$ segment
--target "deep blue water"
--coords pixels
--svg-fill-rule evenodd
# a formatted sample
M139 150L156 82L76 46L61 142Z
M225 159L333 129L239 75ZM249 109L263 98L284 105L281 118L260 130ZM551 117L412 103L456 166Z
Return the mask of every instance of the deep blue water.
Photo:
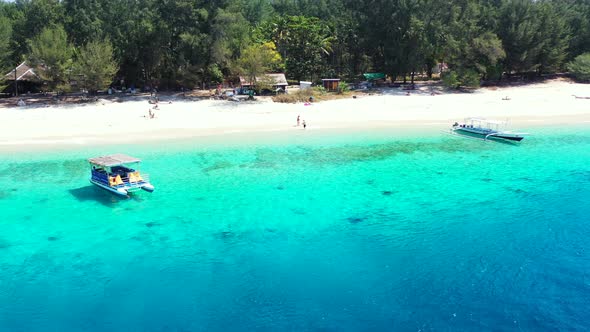
M534 128L534 135L517 145L484 142L439 135L393 137L379 133L300 134L293 137L224 144L198 141L112 147L82 147L76 150L6 153L0 156L0 331L492 331L590 331L590 127L566 128ZM86 157L119 152L133 153L144 160L142 170L150 174L157 191L122 200L89 184Z

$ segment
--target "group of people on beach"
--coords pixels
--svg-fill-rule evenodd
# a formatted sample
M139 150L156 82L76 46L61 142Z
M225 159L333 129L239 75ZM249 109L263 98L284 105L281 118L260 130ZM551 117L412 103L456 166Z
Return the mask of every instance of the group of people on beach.
M156 99L152 101L151 99L149 102L150 104L154 104L155 105L148 109L148 119L154 119L155 117L155 110L159 110L158 102L159 100L157 97Z
M301 118L299 114L297 117L297 125L295 126L300 127L298 126L302 125L305 130L307 125L305 120L302 121L302 124L301 122Z

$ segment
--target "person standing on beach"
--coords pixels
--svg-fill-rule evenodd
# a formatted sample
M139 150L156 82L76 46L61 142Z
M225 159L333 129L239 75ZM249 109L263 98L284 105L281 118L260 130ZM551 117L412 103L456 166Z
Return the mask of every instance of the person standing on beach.
M297 126L300 126L300 115L298 115L297 118Z
M303 127L305 130L306 126L306 122L304 119L303 121L302 125L303 123Z

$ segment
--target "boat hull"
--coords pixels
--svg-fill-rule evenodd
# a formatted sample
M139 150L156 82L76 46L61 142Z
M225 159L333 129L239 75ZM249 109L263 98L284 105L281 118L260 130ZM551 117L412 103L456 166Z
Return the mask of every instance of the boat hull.
M453 128L452 131L457 134L465 136L487 140L492 139L490 140L498 139L511 141L518 142L523 141L524 137L516 134L495 132L492 131L482 132L468 128Z
M128 197L128 191L122 188L114 188L106 185L100 182L90 179L90 182L95 185L110 192L119 196L126 197Z
M143 188L143 190L148 192L152 192L156 189L155 188L153 185L149 184L146 184L141 187L142 190Z
M521 140L525 138L521 136L517 136L499 135L494 135L494 136L487 137L492 139L497 138L498 138L506 140L514 141L518 142L523 141Z

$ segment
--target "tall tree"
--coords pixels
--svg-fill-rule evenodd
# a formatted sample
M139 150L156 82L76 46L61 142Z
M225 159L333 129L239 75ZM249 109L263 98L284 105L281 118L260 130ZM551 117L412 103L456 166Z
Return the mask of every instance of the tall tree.
M236 62L235 71L245 76L248 80L254 84L257 82L257 78L266 73L276 70L282 66L282 59L280 55L276 50L276 46L271 41L263 44L252 44L243 51L240 57Z
M560 14L558 10L561 5L548 1L544 1L537 4L538 8L537 20L539 21L539 28L537 40L541 46L539 53L539 57L537 60L539 73L548 72L556 72L563 69L564 63L567 57L567 51L571 37L570 31L565 18Z
M448 23L449 30L446 36L445 59L451 70L447 75L446 84L453 86L468 86L473 87L478 86L481 79L497 65L499 60L504 59L506 55L501 42L497 35L486 28L486 24L481 23L487 19L484 8L473 2L466 2L460 5L455 5L450 8Z
M76 73L82 77L86 88L91 92L96 92L97 90L105 88L112 83L114 76L118 69L117 64L113 57L113 47L109 40L98 40L89 42L79 50L76 60Z
M538 35L540 28L535 3L531 1L513 0L506 0L500 8L500 18L498 34L503 43L504 48L506 52L506 57L504 61L506 72L528 72L537 70L539 65L536 61L539 57L542 47L538 39Z
M16 7L21 11L22 15L18 20L15 20L14 30L15 46L17 49L14 51L19 55L25 55L28 51L28 40L39 34L44 29L53 25L63 25L65 21L65 13L62 5L59 0L16 0Z
M11 66L10 59L11 55L10 42L12 35L12 25L10 20L6 17L0 16L0 69L1 73L4 73L4 70Z
M565 22L570 34L569 39L569 43L567 51L567 60L571 60L577 56L586 52L590 52L590 2L586 0L553 0L548 2L550 2L556 10L558 14Z
M464 76L474 83L480 78L498 78L504 73L542 73L563 70L564 63L590 50L590 2L585 0L268 0L17 0L9 3L0 1L0 15L10 19L13 31L10 46L12 62L16 62L28 52L28 41L47 27L63 25L72 43L78 48L93 40L107 38L112 42L114 54L121 64L117 77L124 80L126 85L159 85L165 88L213 81L218 82L233 74L232 65L252 43L274 42L286 63L287 76L296 79L316 79L322 76L336 76L349 79L360 78L363 72L374 71L405 78L416 73L425 73L431 76L431 69L439 62L447 62L458 77Z
M590 81L590 53L586 53L578 56L572 61L567 65L568 69L578 80L585 81Z
M291 77L298 80L305 79L309 80L320 79L319 75L325 74L327 67L327 59L332 50L332 43L334 39L329 30L329 27L322 23L319 19L314 17L294 16L288 16L284 17L277 17L272 21L260 27L261 33L266 39L275 43L279 52L286 62L286 69Z
M29 56L29 62L34 66L39 66L43 69L38 72L41 78L48 82L50 89L62 89L67 90L67 85L69 72L72 68L72 56L73 48L68 41L66 33L62 25L43 29L40 34L30 41L31 52Z
M101 19L100 16L106 3L100 0L64 0L62 3L65 11L67 15L64 20L67 33L75 44L79 45L83 45L94 39L101 38L103 37L103 29L104 23Z
M266 0L241 0L238 4L242 11L243 15L250 23L250 24L254 24L265 21L271 18L272 14L274 13L274 9L270 1Z
M228 68L231 62L237 58L240 54L241 50L245 48L250 42L250 34L251 30L249 22L243 16L239 11L230 8L229 10L217 9L211 28L210 36L211 40L211 62L222 68Z
M6 17L0 16L0 92L6 88L4 72L11 66L10 61L11 56L10 41L12 34L12 28L10 20Z

